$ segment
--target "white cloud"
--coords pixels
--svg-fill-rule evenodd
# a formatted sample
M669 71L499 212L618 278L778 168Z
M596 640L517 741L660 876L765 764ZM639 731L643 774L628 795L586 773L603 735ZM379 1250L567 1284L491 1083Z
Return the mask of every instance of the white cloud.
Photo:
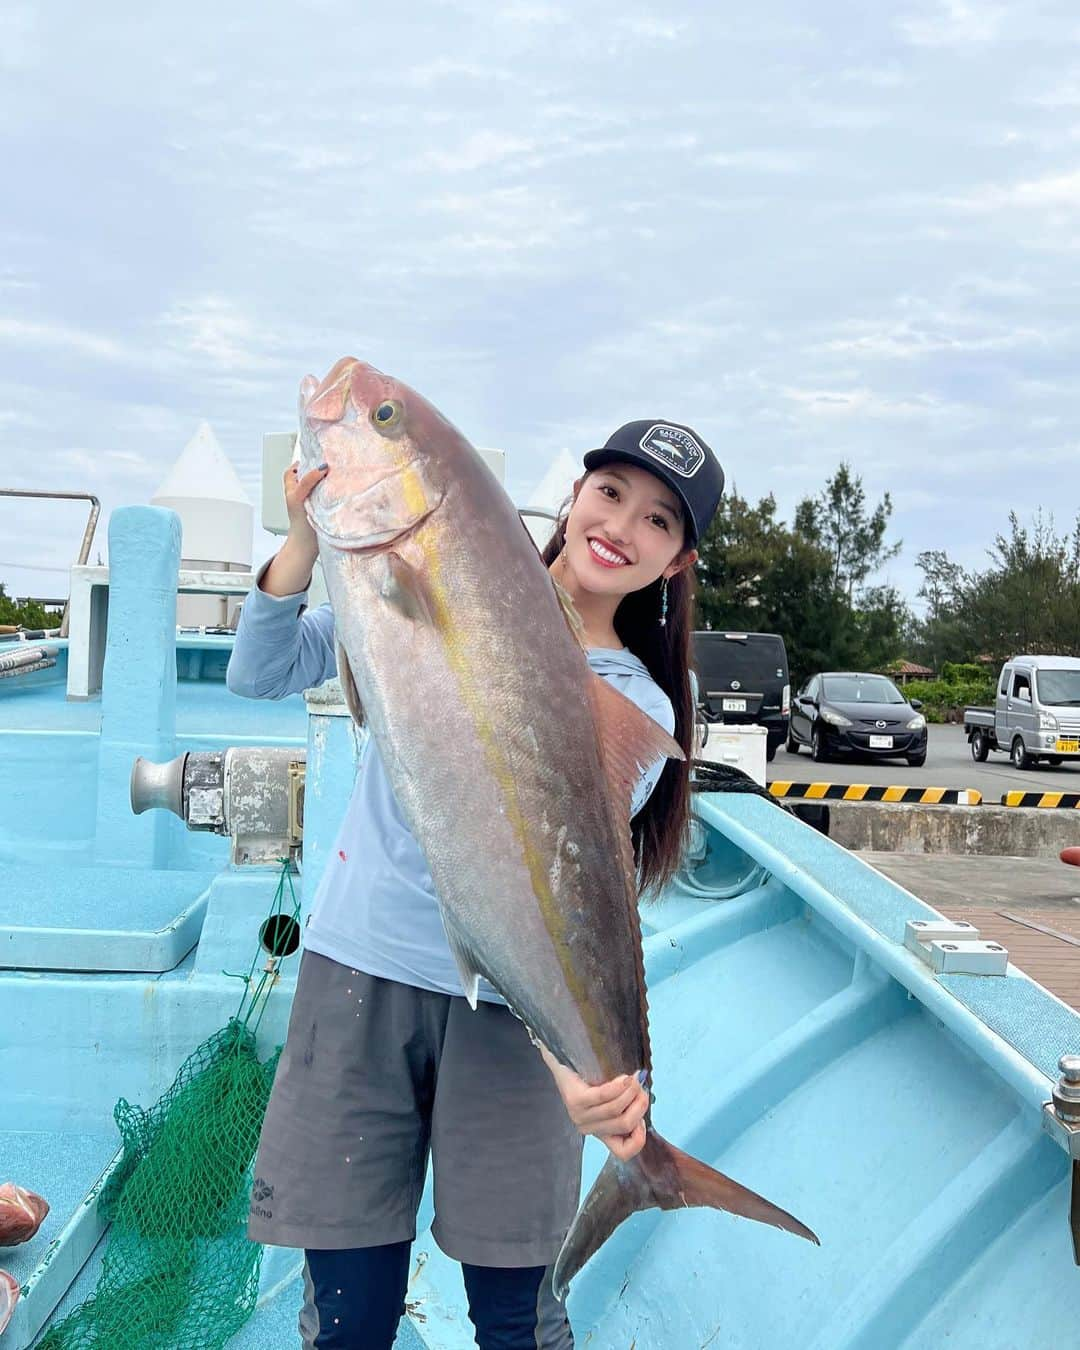
M1070 169L1066 171L1015 183L984 185L965 194L949 196L948 205L961 209L975 211L991 211L1011 207L1040 210L1059 208L1071 212L1080 207L1080 169Z
M943 313L935 318L881 324L874 321L849 321L842 326L847 334L827 340L815 350L876 358L914 359L941 353L971 353L1008 350L1032 346L1047 347L1053 336L1047 330L1030 328L1001 328L997 331L989 331L986 321Z
M138 361L138 351L107 336L53 321L0 317L0 340L35 347L65 349L73 354L115 362Z
M525 28L531 28L544 25L562 25L572 23L572 16L566 9L537 0L509 0L511 2L492 6L486 3L482 4L482 12L487 21Z
M0 269L0 293L16 294L39 290L39 283L30 277L29 273L13 267L8 266Z
M920 12L901 17L896 22L896 26L907 41L917 46L937 47L960 46L992 42L999 36L1006 13L1004 7L991 3L987 0L932 0L931 4L925 4Z
M747 148L733 151L710 153L703 157L705 163L720 167L768 173L788 174L806 172L813 163L812 157L805 152Z
M688 23L659 18L653 15L640 14L623 17L619 25L633 36L652 40L675 41L687 31Z
M514 80L515 76L511 71L483 64L462 62L442 56L408 69L401 76L407 84L417 88L425 89L438 82L455 80L476 81L484 84L503 83Z
M41 42L38 16L30 5L13 4L8 0L0 11L0 70L11 72L27 71L39 66L41 57Z
M899 88L911 83L913 77L911 72L896 66L889 67L865 67L851 68L843 70L840 77L844 82L865 85L880 89L890 89Z
M430 167L447 174L471 172L488 167L508 159L517 159L531 151L536 143L530 140L496 131L485 130L473 134L455 148L448 150L430 150L421 156L419 163L421 168Z
M53 457L57 465L64 470L70 470L82 476L89 481L97 481L102 474L119 474L126 478L156 478L160 470L143 455L127 451L73 448L56 451Z
M1017 490L1048 501L1062 498L1080 380L1077 200L1080 176L1080 51L1069 45L1064 0L1028 7L965 0L862 7L856 26L837 8L781 0L737 19L707 4L569 6L566 0L438 0L423 11L321 0L306 23L273 6L247 29L203 0L183 11L108 5L77 30L51 7L12 4L0 15L0 62L16 65L0 87L0 113L13 166L0 241L0 429L28 472L100 488L106 505L145 494L204 416L254 489L261 432L291 425L298 377L350 350L409 380L478 442L508 446L522 481L561 444L580 448L640 411L679 415L713 439L744 494L816 490L842 456L879 484L902 480L947 496L978 453L1000 454L999 502ZM913 547L934 547L946 526L978 548L1001 522L983 512L929 526L914 499L896 529ZM26 76L47 52L49 79ZM1010 478L1021 446L1024 488ZM20 518L24 554L37 546Z
M813 416L830 417L864 417L872 419L900 419L923 418L935 415L941 410L939 401L927 395L904 399L890 398L867 388L840 390L806 389L789 387L783 390L784 396Z
M206 295L187 301L178 301L159 320L175 350L186 357L209 361L232 374L238 371L251 372L270 370L279 367L280 361L266 350L272 342L266 331L240 312L229 298L217 295Z
M1057 109L1080 106L1080 74L1073 72L1064 77L1058 77L1049 87L1041 80L1038 85L1023 101L1031 105Z

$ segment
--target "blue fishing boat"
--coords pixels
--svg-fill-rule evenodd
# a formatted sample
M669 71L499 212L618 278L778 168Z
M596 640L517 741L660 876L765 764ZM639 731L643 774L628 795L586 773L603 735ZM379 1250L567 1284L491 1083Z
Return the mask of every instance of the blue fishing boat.
M761 794L697 792L694 840L678 879L642 913L655 1070L655 1125L672 1140L807 1220L821 1247L712 1211L637 1215L620 1227L571 1285L569 1306L581 1350L787 1350L989 1350L1076 1342L1063 1292L1077 1279L1074 1159L1080 1157L1080 1060L1078 1013L917 898ZM62 632L0 638L0 846L5 902L0 913L0 1044L6 1083L0 1127L0 1175L47 1198L51 1210L35 1237L0 1254L21 1289L0 1350L28 1350L96 1290L110 1236L102 1198L123 1158L113 1110L120 1099L148 1108L166 1093L188 1055L229 1021L257 984L264 1002L255 1042L264 1061L283 1040L295 976L295 939L344 808L363 740L332 685L303 698L254 705L228 694L223 678L233 638L213 624L177 625L176 596L241 596L251 573L183 564L176 513L150 506L117 509L109 524L109 566L73 568L71 612ZM454 1350L474 1344L458 1269L432 1242L430 1188L420 1213L401 1347ZM302 1254L267 1248L260 1263L254 1310L228 1344L258 1348L296 1345ZM592 1183L605 1150L587 1141L584 1184Z

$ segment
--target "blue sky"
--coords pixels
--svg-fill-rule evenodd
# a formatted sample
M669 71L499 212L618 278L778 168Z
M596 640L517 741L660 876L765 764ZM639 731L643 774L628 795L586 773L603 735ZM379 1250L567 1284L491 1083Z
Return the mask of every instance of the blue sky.
M208 419L256 502L262 433L294 427L297 382L351 352L406 380L438 405L475 443L508 451L508 487L520 502L562 448L584 451L629 418L662 416L690 423L713 445L741 494L775 493L785 515L847 458L873 496L890 489L903 551L885 576L913 596L916 552L937 546L975 567L1010 510L1053 509L1063 530L1076 512L1080 222L1080 11L1064 3L902 0L887 4L761 0L753 7L660 3L462 0L394 5L78 5L8 1L0 12L0 140L5 188L0 224L0 485L95 490L108 508L147 499L201 419ZM82 534L75 508L16 508L0 499L0 576L14 592L64 593L62 574L12 570L13 561L63 568Z

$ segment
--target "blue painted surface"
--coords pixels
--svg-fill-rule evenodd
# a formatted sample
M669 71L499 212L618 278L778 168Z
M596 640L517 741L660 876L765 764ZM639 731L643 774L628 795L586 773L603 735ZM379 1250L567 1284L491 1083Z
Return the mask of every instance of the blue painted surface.
M177 513L152 506L131 506L113 512L108 529L111 562L110 609L101 698L102 715L98 756L98 783L94 854L99 861L139 866L161 865L167 856L171 831L168 814L157 811L134 816L125 798L133 761L140 753L157 762L173 758L175 742L176 660L176 602L182 529Z
M750 797L699 797L701 826L688 870L643 917L655 1067L656 1127L670 1139L792 1210L819 1232L822 1248L713 1211L638 1215L617 1231L575 1281L568 1300L581 1348L721 1346L760 1350L926 1350L946 1344L965 1350L1061 1343L1061 1293L1076 1280L1067 1234L1067 1158L1041 1130L1039 1110L1060 1052L1080 1047L1080 1019L1014 970L1005 979L937 978L901 946L904 920L934 911L770 803ZM67 704L57 681L0 693L0 861L6 869L4 921L28 940L91 953L94 941L124 942L201 900L196 946L162 973L0 969L0 1047L6 1072L0 1172L47 1195L55 1207L38 1239L2 1259L22 1279L69 1219L118 1142L110 1117L119 1096L148 1106L166 1089L185 1055L235 1010L240 990L226 972L247 969L278 878L269 870L229 868L224 840L188 833L168 817L163 832L139 835L124 817L131 758L227 744L308 744L305 897L308 904L351 786L359 740L348 720L323 711L307 720L301 700L256 705L229 696L220 679L228 638L201 645L197 634L182 639L179 665L168 624L146 614L136 573L167 591L174 548L170 522L159 513L113 519L123 546L113 551L114 585L129 598L111 608L107 685L100 703ZM430 1241L431 1185L421 1205L411 1295L416 1319L398 1338L404 1350L471 1347L459 1272ZM264 1300L234 1346L292 1345L301 1295L294 1254L275 1252L264 1265ZM259 1035L264 1054L284 1037L294 976L287 966ZM92 1292L101 1248L80 1275L73 1269L62 1311ZM586 1185L600 1167L604 1149L590 1141L585 1156Z

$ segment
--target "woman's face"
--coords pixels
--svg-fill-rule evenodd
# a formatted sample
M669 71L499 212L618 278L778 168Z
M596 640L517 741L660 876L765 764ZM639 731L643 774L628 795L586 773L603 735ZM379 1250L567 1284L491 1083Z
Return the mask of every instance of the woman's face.
M684 547L683 509L675 493L649 471L628 463L616 462L590 472L575 484L575 499L566 523L566 563L582 586L592 592L625 595L655 582L661 575L669 577L696 559L696 553Z

